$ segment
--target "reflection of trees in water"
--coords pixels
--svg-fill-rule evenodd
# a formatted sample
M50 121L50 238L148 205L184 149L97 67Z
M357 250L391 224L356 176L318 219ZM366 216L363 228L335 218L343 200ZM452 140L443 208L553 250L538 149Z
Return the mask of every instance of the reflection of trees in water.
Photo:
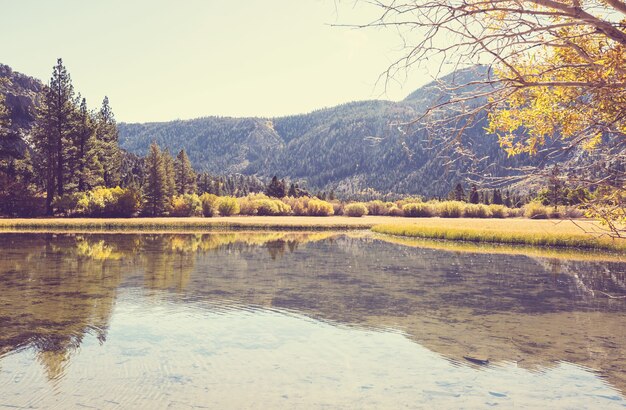
M51 378L58 377L87 333L104 341L119 286L153 289L156 296L184 295L184 303L238 303L293 310L318 319L371 327L401 329L411 338L430 349L452 359L463 361L463 355L474 354L496 361L515 361L527 368L547 367L562 359L603 370L611 366L626 367L622 320L626 302L580 297L580 283L596 289L624 290L624 264L568 261L402 247L369 238L355 239L332 233L249 232L237 233L154 235L15 235L2 237L5 258L0 259L0 293L12 311L0 314L0 353L33 346ZM611 369L609 379L620 388L626 388L626 382ZM306 251L295 251L306 242Z
M1 315L2 329L0 333L0 353L30 347L36 349L38 360L45 366L49 376L53 378L58 376L65 363L79 346L86 334L93 334L103 343L106 339L107 329L117 290L126 266L122 261L118 247L130 244L123 242L112 243L77 235L41 235L3 237L3 250L6 255L19 255L19 257L5 257L0 260L0 290L5 306L10 307L10 311L3 311Z
M621 263L608 261L604 262L584 262L551 258L544 259L536 258L537 263L550 270L553 274L555 281L558 281L571 283L573 292L584 298L591 299L598 297L602 297L621 296L626 295L626 271ZM561 279L564 277L568 278L565 280Z
M169 236L151 235L143 238L142 245L141 254L144 266L144 286L149 289L166 289L170 288L179 291L183 291L187 286L190 275L194 267L195 258L192 253L197 252L199 243L197 235L188 237L171 235Z
M268 241L265 245L271 258L274 260L283 256L287 247L287 242L283 240L274 240L272 241Z
M0 293L3 302L0 312L0 355L20 349L33 348L51 380L58 377L87 334L94 335L102 344L106 341L108 325L118 289L124 280L130 280L130 285L140 285L132 278L142 271L144 288L182 292L187 289L198 255L221 251L243 253L272 241L290 244L288 249L295 249L295 243L326 238L331 233L313 234L279 232L259 233L226 233L197 235L79 234L2 234L3 256L0 260Z

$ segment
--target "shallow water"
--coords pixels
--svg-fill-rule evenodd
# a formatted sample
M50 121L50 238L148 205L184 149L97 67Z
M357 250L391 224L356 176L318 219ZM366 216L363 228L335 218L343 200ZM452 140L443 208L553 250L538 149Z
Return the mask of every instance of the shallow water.
M572 260L409 247L366 236L352 237L341 233L264 233L189 235L73 234L0 234L0 407L71 408L311 408L482 408L486 407L621 408L626 407L626 298L614 298L626 294L626 263Z

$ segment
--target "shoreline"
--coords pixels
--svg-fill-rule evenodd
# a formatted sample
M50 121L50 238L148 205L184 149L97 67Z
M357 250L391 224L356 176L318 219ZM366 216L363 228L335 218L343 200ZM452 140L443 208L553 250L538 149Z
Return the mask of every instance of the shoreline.
M430 239L457 242L482 243L531 246L545 248L598 249L617 251L626 251L626 241L607 237L608 231L597 222L590 220L536 220L521 218L493 219L461 218L416 218L381 216L366 216L358 218L342 216L319 217L303 216L232 216L208 218L170 217L148 218L30 218L0 219L0 233L72 232L151 233L193 233L248 230L299 231L342 231L371 230L375 233L404 238Z

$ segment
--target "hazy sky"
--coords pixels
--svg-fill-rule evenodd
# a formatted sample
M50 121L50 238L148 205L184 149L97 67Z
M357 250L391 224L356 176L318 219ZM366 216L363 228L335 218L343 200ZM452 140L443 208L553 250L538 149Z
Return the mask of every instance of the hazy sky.
M0 0L0 61L18 71L48 81L57 57L62 57L73 79L75 89L84 95L93 109L99 105L104 95L108 95L118 121L135 122L193 118L210 115L237 116L276 116L301 113L350 101L375 98L399 100L432 78L426 70L413 71L407 80L389 87L375 86L378 76L398 54L402 43L396 33L388 30L358 30L329 26L336 23L360 23L371 20L375 15L371 6L348 0L337 3L333 0L106 0Z

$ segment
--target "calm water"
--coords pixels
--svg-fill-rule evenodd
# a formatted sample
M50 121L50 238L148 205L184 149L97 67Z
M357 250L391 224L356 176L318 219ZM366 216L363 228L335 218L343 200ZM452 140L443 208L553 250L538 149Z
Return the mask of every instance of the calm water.
M626 299L606 297L626 295L626 263L586 261L481 253L456 252L398 245L368 236L355 237L330 233L227 233L202 235L66 234L0 234L0 408L319 408L482 408L487 407L626 408Z

